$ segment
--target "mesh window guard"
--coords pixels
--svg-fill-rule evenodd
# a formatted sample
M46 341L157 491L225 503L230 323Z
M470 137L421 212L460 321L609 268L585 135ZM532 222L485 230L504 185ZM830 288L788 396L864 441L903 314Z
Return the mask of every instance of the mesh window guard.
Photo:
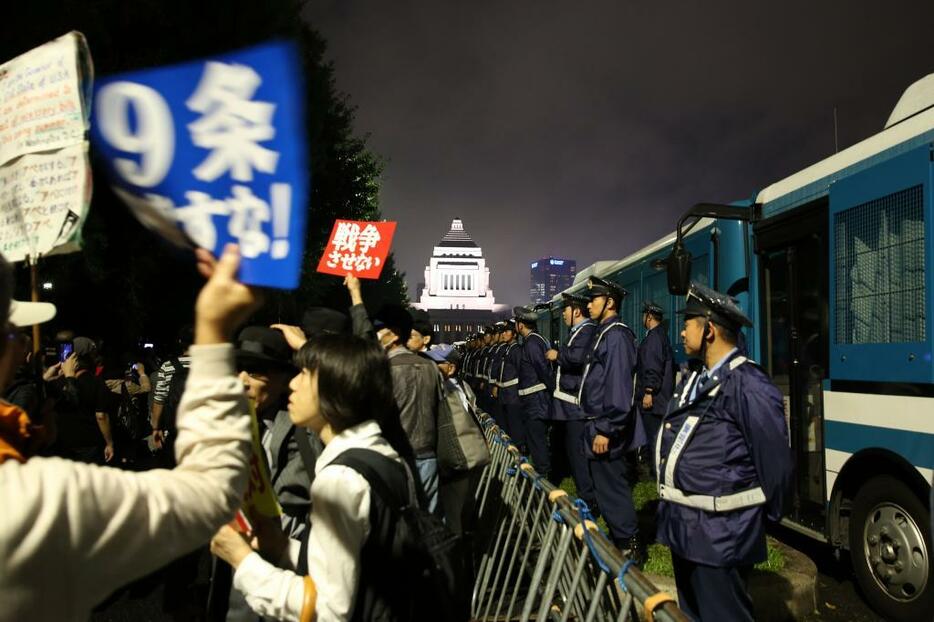
M925 296L925 258L923 186L917 185L842 211L834 215L835 324L835 342L841 344L911 343L924 341L926 337Z

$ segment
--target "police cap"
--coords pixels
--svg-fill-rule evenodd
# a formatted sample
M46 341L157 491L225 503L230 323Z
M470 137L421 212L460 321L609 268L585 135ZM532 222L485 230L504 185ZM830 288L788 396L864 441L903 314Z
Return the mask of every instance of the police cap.
M644 302L642 310L643 314L649 314L660 318L664 316L664 310L661 305L658 304L653 301Z
M589 299L588 297L576 294L561 293L563 306L569 306L581 309L586 309Z
M686 297L686 307L677 313L687 318L696 317L705 317L712 321L732 330L738 330L744 326L751 327L753 322L742 312L734 298L697 283L692 282Z
M522 306L518 306L513 309L515 320L527 323L536 323L538 319L538 315L533 308Z
M593 276L588 280L588 295L591 300L596 297L603 296L609 297L619 302L629 293L626 289L614 282L603 279L599 277Z

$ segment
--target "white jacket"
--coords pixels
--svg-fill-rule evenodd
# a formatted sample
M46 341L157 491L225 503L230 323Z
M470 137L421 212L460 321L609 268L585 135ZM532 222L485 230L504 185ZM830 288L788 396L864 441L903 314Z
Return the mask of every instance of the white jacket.
M91 609L117 588L208 542L217 529L230 519L240 504L246 483L250 443L248 409L244 390L234 371L232 345L192 346L192 364L177 418L178 437L176 444L177 468L136 473L53 458L33 458L24 464L9 460L0 466L0 621L43 620L87 620Z

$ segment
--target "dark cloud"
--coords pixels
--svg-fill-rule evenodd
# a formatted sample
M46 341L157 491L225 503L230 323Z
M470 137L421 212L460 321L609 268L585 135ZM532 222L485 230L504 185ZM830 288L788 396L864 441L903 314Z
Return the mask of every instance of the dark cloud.
M515 304L528 299L528 262L549 253L575 258L581 268L598 259L621 257L671 231L679 214L693 202L737 200L834 152L833 107L837 107L840 149L879 131L904 88L932 70L930 30L934 17L933 2L579 2L309 1L303 16L328 39L339 86L357 107L357 131L370 134L369 147L387 161L381 197L384 216L400 221L394 251L413 291L433 246L456 215L485 249L498 300Z

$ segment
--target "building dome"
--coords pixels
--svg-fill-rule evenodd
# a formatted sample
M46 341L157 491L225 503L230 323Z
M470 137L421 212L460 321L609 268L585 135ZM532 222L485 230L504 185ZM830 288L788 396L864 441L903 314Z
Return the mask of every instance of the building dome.
M452 310L478 310L500 312L507 306L496 304L490 284L490 271L482 255L482 249L471 237L466 230L461 218L453 218L449 229L434 248L429 263L425 269L425 283L419 301L412 306L425 310L439 309Z

